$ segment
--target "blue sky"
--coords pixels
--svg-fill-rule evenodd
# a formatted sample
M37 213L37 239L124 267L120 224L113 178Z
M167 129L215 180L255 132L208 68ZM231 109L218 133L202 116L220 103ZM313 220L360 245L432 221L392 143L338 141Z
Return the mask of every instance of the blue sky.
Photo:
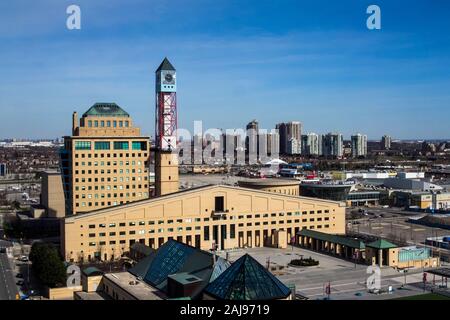
M262 128L271 129L278 121L301 120L306 132L341 131L347 139L354 132L367 133L370 139L379 139L384 133L403 139L450 138L450 2L438 0L401 1L397 0L286 1L204 0L193 1L127 0L33 0L0 1L0 138L56 138L70 133L71 112L84 113L94 102L116 102L132 115L145 134L154 135L154 71L166 55L175 66L178 74L179 127L192 129L194 120L202 120L205 128L241 128L252 119L258 119ZM379 32L366 29L366 9L371 3L381 6L382 28ZM80 5L82 14L82 29L71 31L66 28L66 7L71 4Z

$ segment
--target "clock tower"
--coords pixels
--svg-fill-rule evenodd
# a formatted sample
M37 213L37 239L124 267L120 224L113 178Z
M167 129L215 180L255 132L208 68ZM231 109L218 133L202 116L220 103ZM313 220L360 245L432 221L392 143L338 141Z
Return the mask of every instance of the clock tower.
M166 57L156 71L155 92L156 90L155 129L155 186L156 196L160 196L166 194L179 191L178 171L177 140L176 134L177 124L176 75L176 70Z

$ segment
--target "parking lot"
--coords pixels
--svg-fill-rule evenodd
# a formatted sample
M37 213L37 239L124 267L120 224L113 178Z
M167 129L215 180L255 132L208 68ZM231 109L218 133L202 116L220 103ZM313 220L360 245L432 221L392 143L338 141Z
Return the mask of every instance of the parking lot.
M423 244L428 237L434 237L450 235L450 230L448 230L420 225L407 222L409 218L416 218L421 217L425 214L413 214L397 209L369 208L371 209L366 209L366 215L362 214L361 213L360 218L351 220L347 219L347 230L353 232L366 234L386 238L389 240L394 241L404 242L408 244Z
M264 266L269 268L282 282L289 286L294 286L297 294L312 300L323 299L327 296L325 289L329 283L331 291L329 299L354 299L367 300L388 299L416 295L422 293L422 270L409 271L406 277L406 287L405 285L405 275L389 267L381 268L381 287L386 293L380 294L369 293L366 284L367 278L372 275L367 273L367 266L340 259L324 254L295 247L288 247L287 249L265 248L254 248L237 250L229 253L229 260L234 261L247 252ZM310 267L294 267L288 265L290 260L302 258L312 258L319 261L319 265ZM390 285L393 293L387 293ZM224 258L226 253L220 253Z

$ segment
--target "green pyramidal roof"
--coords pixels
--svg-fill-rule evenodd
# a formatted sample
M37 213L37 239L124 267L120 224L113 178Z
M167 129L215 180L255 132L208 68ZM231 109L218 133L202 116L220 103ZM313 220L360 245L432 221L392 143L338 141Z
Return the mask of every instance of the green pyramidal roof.
M92 107L87 110L83 115L83 117L90 116L98 116L119 117L129 117L129 114L125 111L119 106L115 103L95 103Z
M377 240L368 244L366 244L366 247L376 248L377 249L384 249L397 248L398 246L388 241L383 239L378 239L380 240Z
M174 71L176 70L167 58L166 56L156 71L157 72L161 71L162 70L169 70Z
M240 258L224 271L212 282L206 287L205 292L213 297L217 299L232 300L268 300L283 299L289 296L291 292L289 288L285 285L248 254Z

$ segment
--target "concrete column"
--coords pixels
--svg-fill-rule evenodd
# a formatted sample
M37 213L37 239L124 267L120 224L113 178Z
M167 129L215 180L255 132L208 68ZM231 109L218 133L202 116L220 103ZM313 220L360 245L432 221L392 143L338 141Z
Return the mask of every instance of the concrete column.
M380 249L378 250L379 260L379 266L382 267L383 265L383 258L382 260L383 253L382 255L383 251L384 250Z
M217 242L217 249L220 250L221 250L221 226L219 223L218 227L218 231L217 235L218 233L217 239L218 237Z

